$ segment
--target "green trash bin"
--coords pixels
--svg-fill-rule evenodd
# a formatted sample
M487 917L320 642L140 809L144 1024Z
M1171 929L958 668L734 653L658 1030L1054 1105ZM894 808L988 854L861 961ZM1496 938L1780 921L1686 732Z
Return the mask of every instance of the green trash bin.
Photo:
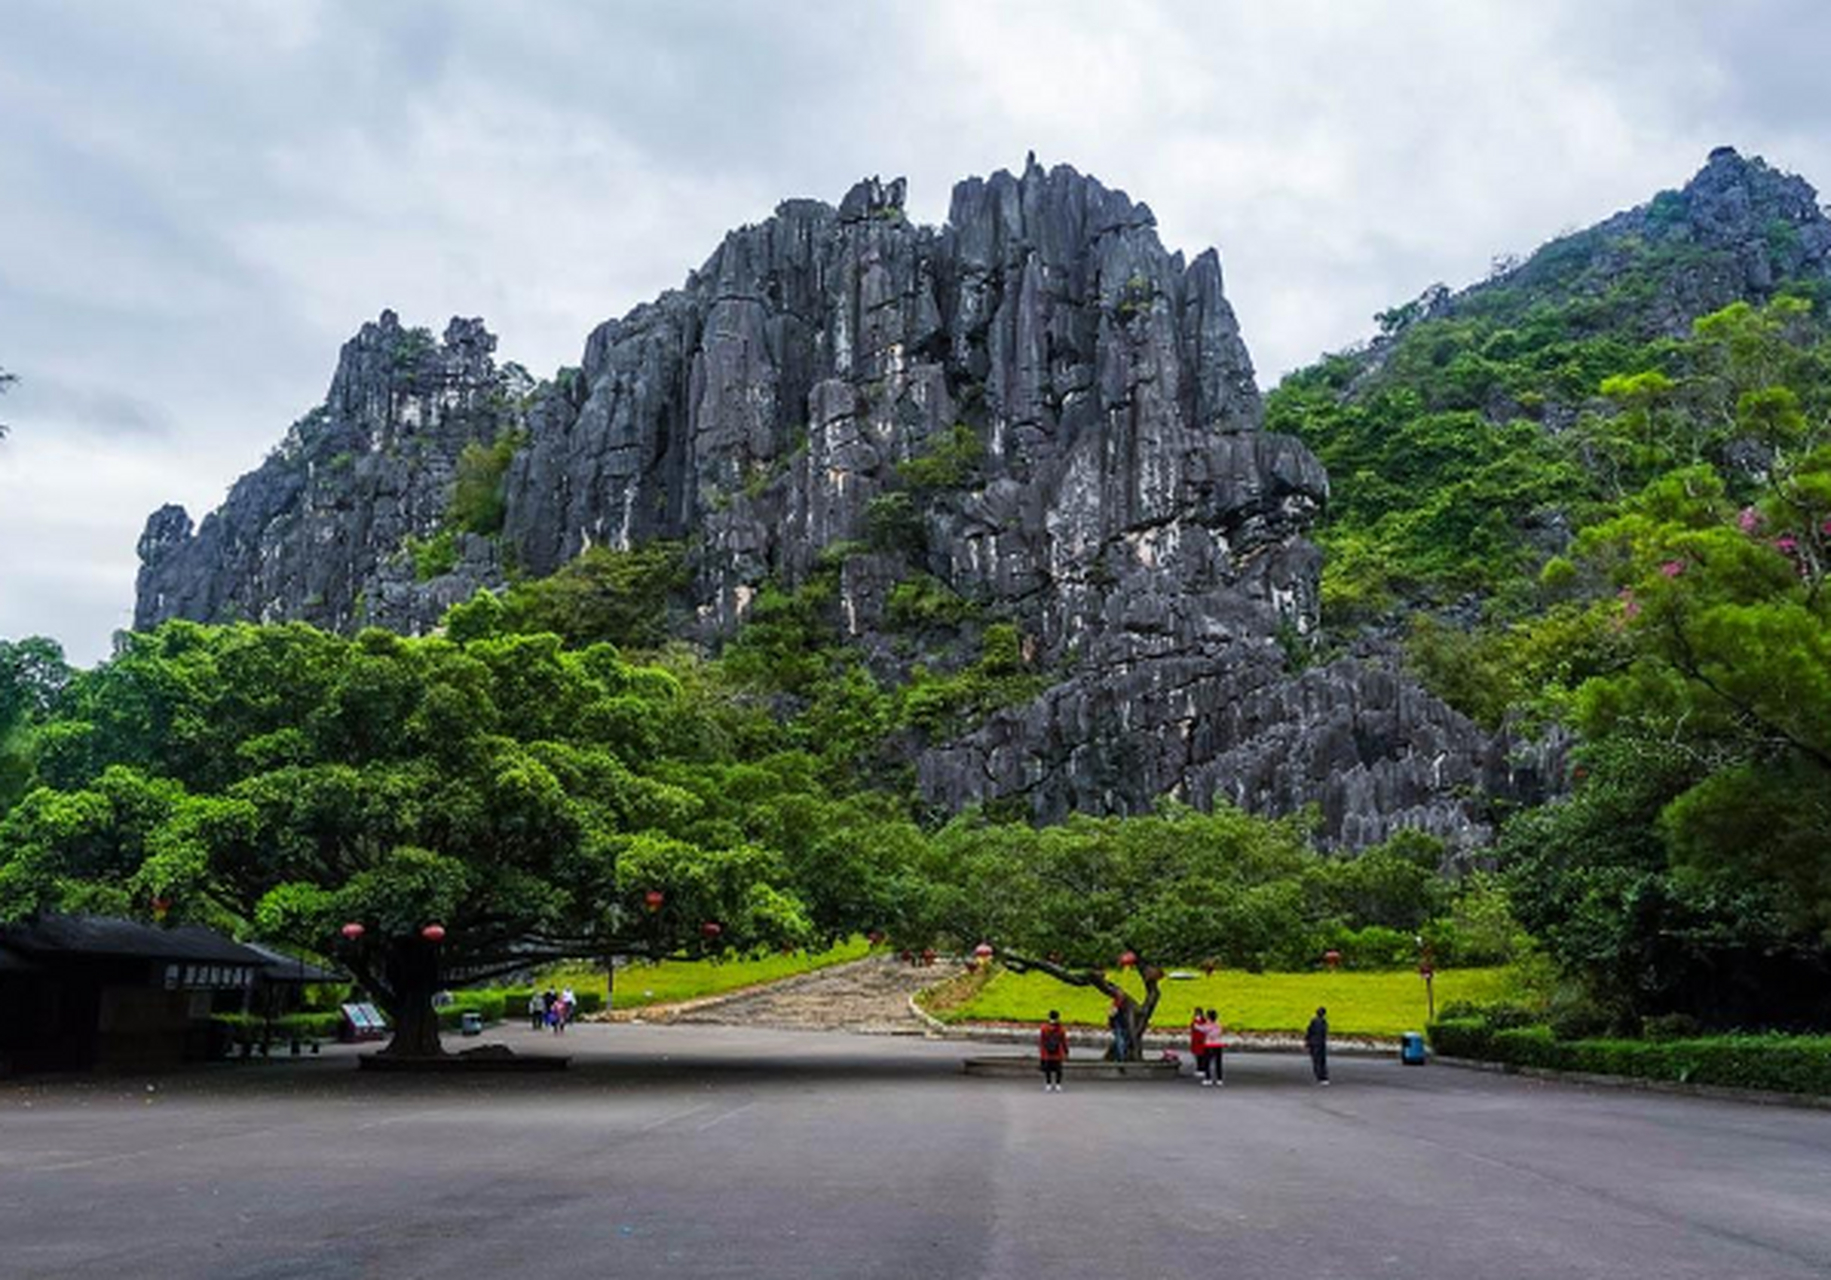
M1402 1035L1401 1044L1401 1062L1406 1065L1424 1065L1426 1061L1426 1050L1423 1034L1415 1032L1407 1032Z

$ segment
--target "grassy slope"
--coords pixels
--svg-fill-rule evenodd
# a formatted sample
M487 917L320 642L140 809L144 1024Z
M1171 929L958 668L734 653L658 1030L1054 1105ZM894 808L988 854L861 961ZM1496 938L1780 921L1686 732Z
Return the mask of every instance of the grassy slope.
M1153 1026L1161 1031L1187 1023L1195 1005L1216 1008L1225 1026L1235 1031L1299 1031L1320 1005L1328 1007L1332 1032L1344 1035L1393 1036L1408 1030L1422 1030L1427 1019L1423 981L1412 972L1267 973L1220 970L1211 977L1168 981ZM1041 1021L1050 1009L1059 1009L1068 1023L1104 1026L1109 1001L1096 991L1067 986L1043 975L999 972L972 1001L939 1015L949 1021ZM1507 998L1515 990L1511 970L1493 968L1440 971L1434 980L1438 1007L1452 1000L1493 1001ZM1134 975L1122 979L1128 988L1142 995L1142 987Z

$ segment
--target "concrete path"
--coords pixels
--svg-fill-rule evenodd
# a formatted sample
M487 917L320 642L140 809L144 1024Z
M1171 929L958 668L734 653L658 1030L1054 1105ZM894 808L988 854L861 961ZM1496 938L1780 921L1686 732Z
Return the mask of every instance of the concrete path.
M1450 1280L1568 1277L1801 1280L1831 1275L1831 1114L1605 1091L1373 1060L1342 1060L1331 1089L1313 1087L1298 1057L1248 1055L1231 1062L1223 1091L1188 1083L1089 1085L1046 1096L1034 1080L974 1080L959 1073L964 1045L915 1039L704 1026L580 1026L563 1037L576 1068L556 1078L407 1079L354 1073L347 1057L218 1068L159 1081L0 1086L0 1274L11 1280L44 1277L276 1280L283 1277L966 1277L1134 1280L1196 1276ZM551 1046L533 1032L506 1031L501 1038L527 1051Z
M923 1034L927 1026L908 1008L911 995L959 970L906 965L893 956L877 955L776 982L765 987L730 998L696 1002L677 1013L661 1017L664 1021L811 1030L846 1030L872 1034Z

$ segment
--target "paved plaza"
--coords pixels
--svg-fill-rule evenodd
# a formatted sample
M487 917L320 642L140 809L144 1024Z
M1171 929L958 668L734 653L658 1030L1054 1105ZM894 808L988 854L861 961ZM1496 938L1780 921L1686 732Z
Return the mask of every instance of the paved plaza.
M708 1026L578 1026L563 1039L575 1067L564 1075L438 1079L358 1075L346 1049L311 1061L225 1065L156 1079L0 1083L0 1276L245 1280L291 1277L1093 1277L1488 1278L1536 1277L1787 1278L1831 1275L1831 1113L1572 1087L1384 1060L1339 1060L1333 1088L1312 1087L1300 1057L1246 1054L1229 1061L1227 1088L1100 1082L1045 1096L1037 1082L964 1077L965 1045L899 1037ZM511 1029L500 1037L526 1051L554 1048L554 1040Z

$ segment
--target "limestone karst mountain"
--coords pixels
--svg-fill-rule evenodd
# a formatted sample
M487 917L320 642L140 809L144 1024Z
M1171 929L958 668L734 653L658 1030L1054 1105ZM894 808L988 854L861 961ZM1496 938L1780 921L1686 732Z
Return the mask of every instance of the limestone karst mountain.
M478 320L453 320L439 341L385 313L346 344L327 399L197 527L175 506L154 513L142 539L137 626L172 618L280 620L425 631L477 588L554 572L588 548L683 543L691 578L671 618L675 632L714 647L739 628L759 590L832 576L831 623L886 680L975 661L990 627L1015 628L1040 694L939 741L915 734L906 745L923 795L940 806L992 800L1049 819L1070 810L1137 812L1166 795L1280 814L1317 803L1328 838L1357 847L1409 825L1470 845L1486 837L1485 794L1532 789L1506 747L1390 670L1350 658L1305 670L1317 629L1319 554L1304 535L1329 493L1322 467L1295 439L1261 431L1261 400L1214 250L1187 260L1160 244L1149 208L1067 167L1031 163L957 185L943 227L911 224L901 182L862 181L838 204L789 200L764 222L734 231L684 286L596 328L580 366L541 383L493 358L495 340ZM891 606L898 585L914 582L958 605L913 622Z

